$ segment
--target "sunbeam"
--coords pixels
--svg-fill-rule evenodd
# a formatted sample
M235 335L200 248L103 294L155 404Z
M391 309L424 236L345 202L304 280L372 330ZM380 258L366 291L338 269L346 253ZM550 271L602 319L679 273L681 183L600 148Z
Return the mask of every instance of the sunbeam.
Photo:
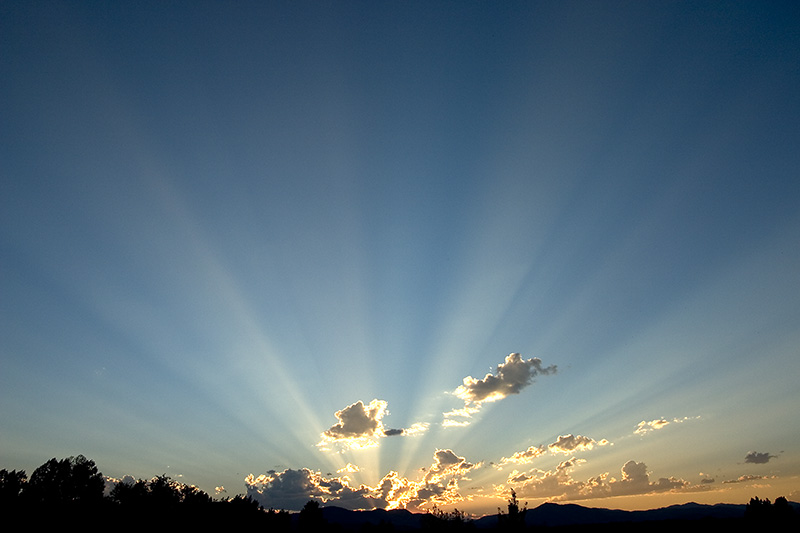
M493 515L513 490L531 504L571 501L638 509L693 500L710 502L798 493L797 376L800 180L797 7L789 3L587 5L567 2L442 5L434 3L307 3L100 5L80 1L55 5L32 2L0 5L0 171L0 467L31 472L49 456L91 456L109 479L147 479L164 474L225 498L248 494L262 505L298 510L309 501L355 509L461 509Z

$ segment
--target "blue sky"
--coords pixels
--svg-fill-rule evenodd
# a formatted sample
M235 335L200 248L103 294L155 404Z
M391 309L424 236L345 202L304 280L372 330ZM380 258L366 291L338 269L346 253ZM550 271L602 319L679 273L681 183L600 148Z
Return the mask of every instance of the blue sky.
M686 501L743 502L752 497L800 496L800 393L795 380L800 370L800 151L800 12L793 2L329 2L213 3L5 2L0 11L0 467L32 470L50 458L85 454L109 477L168 475L219 496L249 493L269 506L290 508L315 497L332 505L425 508L435 504L493 513L512 487L530 504L550 500L635 509Z

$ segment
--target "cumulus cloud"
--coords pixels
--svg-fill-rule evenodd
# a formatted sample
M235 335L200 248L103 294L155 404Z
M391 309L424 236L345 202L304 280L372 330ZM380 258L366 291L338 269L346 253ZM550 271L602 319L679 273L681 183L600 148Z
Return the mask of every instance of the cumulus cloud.
M247 494L266 508L290 510L300 510L310 499L323 503L334 501L336 505L350 509L370 509L378 507L386 507L387 503L379 492L368 486L351 487L347 476L328 478L307 468L301 469L288 469L282 472L273 472L256 476L250 474L245 479Z
M544 445L540 446L532 446L525 450L524 451L516 452L510 457L504 457L501 461L500 466L510 463L522 464L526 464L531 462L538 457L546 453L546 449Z
M767 476L753 475L743 475L733 480L726 480L721 483L726 484L740 483L759 480L764 479L771 479Z
M123 477L117 478L109 476L103 476L104 480L104 495L109 496L111 492L116 486L118 484L123 483L129 485L134 485L138 480L130 475L124 475Z
M439 481L446 476L456 474L462 476L466 474L476 466L468 461L463 457L458 457L452 450L446 449L447 450L437 449L434 455L434 462L424 477L428 481Z
M513 454L512 456L503 458L498 466L498 468L510 463L521 464L525 464L530 463L537 458L543 455L548 451L553 454L561 454L568 455L578 451L584 451L591 450L595 445L600 446L604 446L611 443L606 439L596 440L585 436L568 434L559 436L556 441L548 445L532 446L525 450Z
M770 459L778 457L766 452L761 452L751 451L747 453L744 463L748 463L763 464L769 462Z
M603 439L598 442L591 438L579 435L575 436L570 434L559 436L555 443L548 445L548 449L553 453L560 453L568 455L576 451L580 451L591 450L595 445L602 446L609 444L609 440Z
M428 430L430 424L426 423L414 423L411 427L407 428L395 429L388 429L384 431L384 436L413 436L421 434Z
M445 418L442 423L442 426L446 428L453 427L465 427L471 424L469 420L456 420Z
M651 482L645 463L640 463L630 460L622 466L622 478L618 481L609 481L613 494L644 494L652 492L662 492L676 489L680 489L688 486L688 482L673 477L667 478L659 478L655 481Z
M393 471L383 477L375 487L365 485L351 486L349 477L327 477L308 469L288 469L282 472L272 472L256 476L250 474L245 479L247 494L266 508L299 510L310 500L351 509L370 509L379 508L388 509L403 508L416 511L435 505L444 505L458 502L464 499L459 492L459 481L477 466L449 450L436 450L432 463L420 480L410 480ZM349 472L358 470L352 464L339 471Z
M701 478L700 483L703 484L710 484L715 483L715 479L701 472L700 471L699 475Z
M556 372L556 365L544 368L540 359L536 358L523 360L519 353L512 353L505 358L505 362L498 365L496 376L489 373L482 379L476 379L469 376L463 379L463 384L456 389L455 394L468 403L479 403L499 400L511 394L517 394L525 387L530 384L537 374L548 374Z
M694 417L673 418L671 421L663 418L649 421L640 421L636 428L633 433L643 436L655 430L661 429L672 423L681 423L685 421L700 418L696 416Z
M350 463L346 463L348 464L338 470L337 469L337 473L350 473L359 472L360 470L358 466Z
M434 455L434 461L421 480L417 482L407 482L404 491L396 501L398 507L406 508L412 510L421 510L430 505L440 506L459 502L463 499L459 491L459 481L466 478L470 471L479 466L455 454L451 449L437 449Z
M666 426L671 422L663 418L650 421L641 421L637 426L637 427L634 431L635 434L644 435L654 430L660 429Z
M331 443L340 443L351 448L364 448L376 446L379 438L385 436L385 429L381 420L386 413L388 405L386 401L374 399L366 406L361 400L335 413L338 423L322 433L322 441L317 445L325 447Z
M388 404L385 400L373 399L367 406L360 400L335 413L338 422L322 433L322 440L316 445L324 450L330 450L330 444L336 444L351 449L357 449L370 448L378 445L379 439L383 437L401 435L406 436L420 434L428 428L428 424L422 423L417 423L406 429L385 429L382 419L388 412Z
M582 481L572 478L572 471L586 461L573 458L560 463L554 470L546 471L535 469L526 473L515 471L508 477L507 483L514 487L519 497L546 498L552 501L578 500L626 495L635 495L671 491L688 490L692 487L688 482L672 477L652 480L644 462L628 461L621 467L621 477L618 479L606 473ZM507 489L501 486L498 495Z
M452 417L469 418L480 409L483 403L497 401L511 394L517 394L524 388L532 383L535 376L556 373L557 369L555 365L543 367L540 358L523 359L519 353L512 353L506 357L504 362L499 364L495 374L487 373L483 379L477 379L470 376L463 379L463 383L453 393L465 402L465 408L444 413L445 421L444 426L460 426L467 425L466 421L460 421L452 422Z

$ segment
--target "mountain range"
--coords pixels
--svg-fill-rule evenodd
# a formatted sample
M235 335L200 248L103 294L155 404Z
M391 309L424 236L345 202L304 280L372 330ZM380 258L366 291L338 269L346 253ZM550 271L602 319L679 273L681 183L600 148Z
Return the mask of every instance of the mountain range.
M545 503L526 512L525 521L527 526L552 527L674 521L691 521L707 519L728 520L744 518L746 504L722 504L708 505L691 502L683 504L648 510L629 511L616 509L592 508L574 504L565 504ZM391 525L396 530L412 530L422 528L426 514L413 513L404 509L388 510L353 511L339 507L322 507L323 518L330 524L337 524L349 528L357 528L370 525ZM489 515L473 520L474 526L478 529L495 528L498 524L498 515ZM791 502L796 515L800 515L800 504Z

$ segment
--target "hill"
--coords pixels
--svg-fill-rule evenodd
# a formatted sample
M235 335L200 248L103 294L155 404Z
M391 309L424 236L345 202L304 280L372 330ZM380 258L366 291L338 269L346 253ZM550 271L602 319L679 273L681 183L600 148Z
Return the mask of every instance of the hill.
M654 527L658 524L706 527L712 523L737 522L744 519L746 504L722 504L708 505L691 502L651 510L629 511L616 509L594 508L573 504L546 503L528 510L525 517L525 523L527 527L569 529L573 527L613 525L622 529L626 526L639 527L646 523ZM388 510L355 511L333 506L320 508L326 523L333 525L338 525L347 530L361 530L374 526L392 527L396 532L422 529L429 515L402 510ZM476 529L492 529L498 526L498 515L489 515L472 521L471 525ZM800 517L800 503L791 503L797 517Z

